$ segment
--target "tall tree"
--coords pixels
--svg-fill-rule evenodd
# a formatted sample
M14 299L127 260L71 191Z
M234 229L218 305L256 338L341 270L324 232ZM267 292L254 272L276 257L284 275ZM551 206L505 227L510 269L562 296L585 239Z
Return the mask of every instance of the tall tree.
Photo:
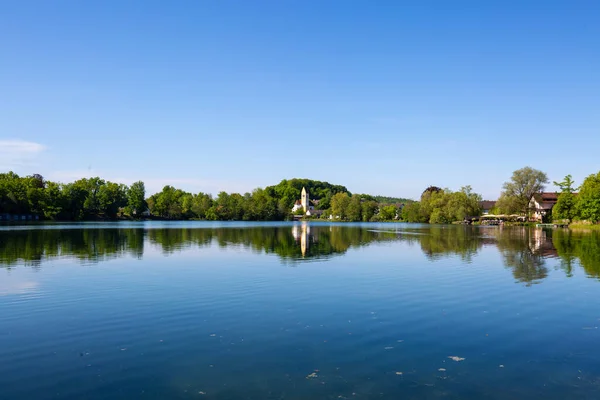
M553 184L561 189L561 192L558 197L557 202L552 209L552 214L553 220L567 220L571 221L576 215L576 201L573 192L577 190L574 186L574 182L571 175L567 175L563 181L559 182L554 181Z
M503 195L514 198L514 202L517 209L524 214L528 213L530 201L535 194L543 191L548 181L548 177L544 172L528 167L524 167L524 168L514 171L510 181L504 183L503 188Z
M560 188L561 192L567 192L572 193L578 190L578 188L574 187L574 182L572 178L572 175L568 174L561 182L553 181L554 185Z
M110 218L116 217L120 209L127 205L127 199L126 195L127 189L125 185L112 182L107 182L99 188L97 195L98 207L98 212L101 213Z
M206 214L208 210L213 204L213 200L211 195L200 192L193 197L191 209L196 218L202 219L206 219Z
M581 186L577 200L577 211L580 218L594 222L600 221L600 171L596 174L592 174L586 178Z
M421 203L419 202L411 202L407 204L402 208L401 216L403 221L413 223L423 222L427 222L428 218L426 219L421 213L420 209Z
M83 211L88 215L97 215L100 211L100 204L98 195L100 191L100 189L106 182L98 177L88 178L84 178L74 182L74 185L86 192L86 196L83 205Z
M331 208L332 214L336 217L338 217L343 220L347 219L348 206L350 202L350 198L347 192L340 192L342 193L337 193L332 197L331 202Z
M361 221L362 217L362 213L361 200L360 196L354 194L350 199L347 209L347 216L348 220L355 222Z
M384 221L388 221L396 219L398 210L396 206L392 204L393 205L388 205L380 207L379 214L379 218Z
M365 222L369 222L374 216L377 211L378 205L379 204L375 201L369 200L362 202L362 220Z
M137 181L132 184L127 192L127 211L130 215L134 215L139 217L141 213L145 211L147 207L147 204L145 198L145 184L141 181Z

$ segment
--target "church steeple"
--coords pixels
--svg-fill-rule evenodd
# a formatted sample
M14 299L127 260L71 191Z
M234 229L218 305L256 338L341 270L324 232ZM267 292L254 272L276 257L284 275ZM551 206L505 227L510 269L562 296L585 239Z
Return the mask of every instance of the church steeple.
M301 204L303 208L305 213L309 208L309 194L303 186L301 194Z

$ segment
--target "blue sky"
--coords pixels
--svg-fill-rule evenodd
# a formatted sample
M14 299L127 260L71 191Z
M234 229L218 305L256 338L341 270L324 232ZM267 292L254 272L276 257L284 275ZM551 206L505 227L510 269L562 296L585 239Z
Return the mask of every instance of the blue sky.
M552 181L571 173L577 181L600 170L600 2L594 1L257 1L116 1L88 2L62 1L0 1L0 169L26 174L37 173L62 182L93 175L127 183L144 179L150 193L169 183L192 192L246 191L297 176L346 185L352 192L417 197L430 184L457 190L468 183L486 198L495 198L514 169L529 165L547 172Z

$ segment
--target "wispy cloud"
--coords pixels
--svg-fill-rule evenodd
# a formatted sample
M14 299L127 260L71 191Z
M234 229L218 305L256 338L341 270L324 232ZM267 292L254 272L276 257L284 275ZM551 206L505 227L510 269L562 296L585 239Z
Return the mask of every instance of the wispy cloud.
M0 168L5 169L10 169L31 164L45 149L44 145L38 143L15 139L11 140L0 140Z

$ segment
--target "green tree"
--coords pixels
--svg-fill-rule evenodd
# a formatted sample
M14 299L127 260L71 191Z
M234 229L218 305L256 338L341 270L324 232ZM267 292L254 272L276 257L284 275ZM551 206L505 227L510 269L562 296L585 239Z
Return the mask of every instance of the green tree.
M272 196L268 190L262 189L255 189L248 197L245 201L246 208L243 217L244 220L257 220L270 221L280 219L283 217L279 212L277 200Z
M559 187L562 190L558 197L557 202L552 209L552 214L553 220L567 220L571 221L576 215L576 200L573 192L577 190L574 186L574 182L571 175L567 175L562 182L553 181L554 185Z
M127 205L127 188L125 185L112 182L106 182L105 184L100 186L97 195L98 211L108 217L112 218L116 217L120 209Z
M388 221L396 219L398 210L396 206L394 205L388 205L380 207L379 214L379 219L384 221Z
M54 182L46 182L46 185L44 193L44 201L43 214L44 218L49 219L55 219L63 215L64 204L65 200L60 185Z
M83 210L86 215L97 215L101 209L99 197L99 193L101 188L106 182L98 177L88 178L90 179L85 178L81 179L75 182L75 185L81 186L86 193L86 197L83 204Z
M401 217L403 221L413 223L418 223L427 222L428 219L426 219L422 216L420 208L421 204L420 202L409 202L402 208Z
M481 213L480 203L482 199L480 195L473 192L471 186L464 186L460 191L449 194L447 203L445 213L451 221L461 221L468 217L479 216Z
M362 210L361 199L358 195L353 195L350 199L347 208L347 220L356 222L362 220Z
M88 195L88 191L86 183L82 180L80 180L62 186L62 196L65 200L63 210L67 218L77 220L83 219L85 215L84 210L84 204Z
M207 219L206 215L207 211L211 208L213 204L213 200L211 195L200 192L193 197L191 209L195 217L201 219Z
M148 206L145 199L145 186L143 181L137 181L132 184L127 192L127 211L129 215L136 216L140 216L142 212L144 212Z
M181 190L168 185L163 187L162 191L150 197L148 203L151 212L154 214L171 219L177 219L181 218L183 213L182 198L185 193Z
M498 211L493 214L513 214L518 213L522 211L516 197L507 195L506 193L501 193L500 197L496 203L495 207Z
M571 175L569 173L561 182L553 181L554 185L560 188L561 192L565 192L572 193L578 190L578 188L574 187L574 182Z
M586 178L581 186L577 200L577 212L579 217L584 220L588 220L592 222L596 222L600 221L600 171L599 173L590 175Z
M331 202L331 207L332 213L334 217L338 217L343 220L347 219L348 206L350 202L350 198L347 192L343 192L341 193L337 193L332 197Z
M547 175L543 172L529 167L524 167L524 168L514 171L510 181L504 183L503 188L503 195L509 198L511 203L518 210L524 214L528 213L530 201L535 194L543 191L548 181Z
M448 213L447 205L450 199L451 193L449 190L444 190L437 187L428 187L421 196L421 205L420 210L422 219L430 223L447 223L452 222L452 217Z
M372 220L376 213L378 209L378 203L372 200L368 200L363 202L361 206L362 210L362 219L364 222L368 222Z

